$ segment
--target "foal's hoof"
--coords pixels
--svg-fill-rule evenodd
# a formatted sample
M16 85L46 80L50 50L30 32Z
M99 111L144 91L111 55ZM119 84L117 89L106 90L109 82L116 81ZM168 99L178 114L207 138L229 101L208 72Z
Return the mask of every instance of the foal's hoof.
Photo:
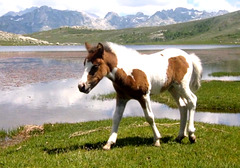
M110 150L111 148L111 143L107 143L103 148L105 150Z
M186 138L184 137L186 136L179 136L174 140L178 143L181 143L182 139Z
M195 135L191 135L190 137L189 135L189 140L191 143L195 143L196 141L196 136Z
M154 144L155 147L160 147L160 140L159 139L157 140L156 141Z

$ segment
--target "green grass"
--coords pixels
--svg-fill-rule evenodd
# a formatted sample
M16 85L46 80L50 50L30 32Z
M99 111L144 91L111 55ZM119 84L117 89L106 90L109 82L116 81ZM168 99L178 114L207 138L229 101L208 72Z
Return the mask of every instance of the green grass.
M240 72L214 72L208 75L210 76L217 77L230 76L240 76Z
M201 88L198 90L196 94L198 98L197 107L197 111L202 111L221 112L240 112L240 93L240 82L238 81L231 82L225 81L203 81L202 84ZM177 106L174 100L170 94L171 93L165 92L160 94L151 96L151 100L156 102L163 103L173 108L177 108ZM102 100L107 99L111 99L115 98L115 93L112 93L108 95L99 95L98 99Z
M3 141L6 137L11 138L15 136L21 131L22 131L23 127L19 127L19 128L12 130L11 130L7 132L4 130L0 130L0 143L2 139Z
M2 130L1 132L0 130L0 140L5 138L7 135L6 131Z
M0 40L0 46L27 46L38 45L40 44L35 44L28 42L19 41L13 40L6 41L4 40Z
M151 128L145 124L145 118L135 117L133 118L124 118L121 123L117 143L110 151L103 151L102 147L106 142L110 133L111 120L98 121L72 124L44 124L44 134L33 136L29 139L17 145L0 150L0 167L37 167L41 168L54 167L232 167L230 168L239 167L240 163L239 157L240 153L239 147L240 145L240 128L236 127L219 125L213 125L200 123L196 123L196 128L197 142L191 145L186 137L181 144L175 142L175 138L179 129L179 121L163 119L156 119L157 125L162 135L161 144L160 148L152 146L153 136ZM84 134L69 138L75 132Z
M198 109L201 110L205 110L203 111L210 109L210 111L236 112L240 112L240 93L240 82L238 81L231 82L225 81L226 82L220 81L213 81L209 82L203 82L201 87L197 93L198 99Z

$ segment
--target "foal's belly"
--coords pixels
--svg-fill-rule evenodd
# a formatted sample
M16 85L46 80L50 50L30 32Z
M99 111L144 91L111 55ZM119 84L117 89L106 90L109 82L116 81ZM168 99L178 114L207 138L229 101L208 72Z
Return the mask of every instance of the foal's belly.
M166 81L165 78L162 78L158 80L154 79L156 80L151 80L151 91L150 89L151 94L158 94L164 91L164 85Z

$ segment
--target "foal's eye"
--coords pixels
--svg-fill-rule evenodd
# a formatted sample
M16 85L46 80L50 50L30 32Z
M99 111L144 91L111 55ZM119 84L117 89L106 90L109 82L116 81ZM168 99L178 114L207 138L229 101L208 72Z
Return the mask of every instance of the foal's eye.
M95 70L97 70L99 66L97 65L93 65L92 69Z
M98 69L99 65L93 65L89 73L90 75L94 75L95 73Z

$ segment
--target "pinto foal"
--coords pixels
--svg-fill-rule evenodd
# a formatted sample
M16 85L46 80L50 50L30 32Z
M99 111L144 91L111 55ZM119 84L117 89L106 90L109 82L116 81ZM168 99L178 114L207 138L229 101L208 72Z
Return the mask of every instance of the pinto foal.
M196 139L194 123L194 115L196 107L197 98L193 92L197 90L200 86L202 67L199 58L193 54L190 55L179 49L168 49L149 55L140 54L139 52L113 43L108 42L106 45L99 44L93 47L89 44L85 43L88 54L84 62L84 72L80 81L78 87L81 92L88 93L96 86L103 77L106 77L111 80L115 89L117 94L116 99L116 108L113 117L113 122L111 134L106 145L102 148L106 150L111 149L111 145L116 143L119 124L123 114L127 102L131 99L137 100L140 104L144 112L146 120L152 128L154 135L154 146L160 146L160 140L161 136L156 126L154 119L154 115L151 108L150 94L158 94L166 90L168 90L176 101L180 111L180 129L179 134L176 140L180 142L184 137L189 136L190 142L194 143ZM189 124L187 130L187 114L189 111Z

